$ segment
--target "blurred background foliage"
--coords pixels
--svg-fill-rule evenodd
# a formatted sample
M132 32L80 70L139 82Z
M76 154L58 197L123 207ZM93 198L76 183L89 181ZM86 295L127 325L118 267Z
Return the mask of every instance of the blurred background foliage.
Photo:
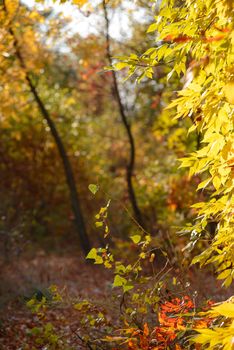
M24 61L39 94L56 126L71 161L87 229L92 244L102 244L102 234L95 226L95 213L111 199L108 218L112 241L125 240L139 228L134 221L125 178L129 147L114 95L112 73L104 68L108 65L103 15L100 7L81 13L85 17L98 16L95 22L96 32L81 36L69 17L51 7L30 7L12 0L7 18L14 27ZM2 26L1 32L0 83L0 112L1 124L0 153L1 201L0 208L2 244L3 254L9 259L11 255L42 247L47 251L70 249L79 252L79 243L73 225L73 215L61 160L48 126L39 111L25 79L25 74L15 53L14 45L6 26ZM133 184L138 204L144 219L145 227L155 238L155 244L172 253L175 259L183 259L178 254L187 243L188 238L179 237L177 233L179 227L190 221L193 214L190 205L205 195L195 191L199 178L189 179L184 170L178 170L178 158L199 147L197 133L187 135L191 120L173 120L173 110L163 110L184 82L174 77L167 83L168 67L162 66L154 70L154 80L143 79L140 85L131 80L124 81L124 72L118 73L118 85L121 98L135 142L135 167L133 173ZM144 52L153 38L144 34L152 20L151 4L146 1L135 1L141 18L135 18L130 1L118 1L110 8L110 23L115 13L127 15L132 32L127 35L111 36L111 47L113 56ZM90 183L98 184L100 190L94 198L88 189ZM6 19L2 10L0 20L3 25Z

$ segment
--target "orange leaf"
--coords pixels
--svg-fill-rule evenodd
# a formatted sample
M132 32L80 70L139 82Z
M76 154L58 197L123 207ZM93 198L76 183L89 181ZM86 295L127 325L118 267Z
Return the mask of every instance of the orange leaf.
M147 323L145 323L144 326L143 334L146 336L149 336L149 329Z

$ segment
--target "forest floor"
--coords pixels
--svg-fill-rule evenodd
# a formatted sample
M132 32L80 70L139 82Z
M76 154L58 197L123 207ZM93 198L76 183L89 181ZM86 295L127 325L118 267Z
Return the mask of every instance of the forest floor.
M37 319L26 306L26 301L33 296L35 292L41 291L42 293L47 290L52 285L56 285L67 302L68 306L64 307L62 311L62 319L69 319L69 327L75 329L79 329L79 319L77 319L77 312L73 309L74 300L78 301L83 300L91 300L98 305L105 304L111 289L111 274L106 270L90 263L86 263L82 257L72 256L68 255L62 256L52 254L47 256L42 250L34 258L19 258L10 263L2 263L0 269L0 350L15 350L24 349L23 344L30 343L27 333L31 329L37 325ZM55 310L49 311L48 320L57 326L61 321L61 312L58 318Z
M10 263L1 262L0 278L1 282L0 287L0 349L5 350L14 350L25 349L22 344L28 343L28 329L35 327L37 319L26 306L26 301L37 291L43 291L51 285L56 285L66 299L71 300L70 304L62 309L62 316L63 320L69 319L69 325L66 321L67 333L74 329L80 329L79 320L73 306L72 300L92 300L93 303L109 307L109 314L105 317L113 318L113 305L110 296L112 288L112 276L110 271L106 270L101 266L95 266L86 262L80 257L69 255L61 256L53 254L47 255L44 251L39 251L34 257L28 258L20 257ZM210 298L216 301L223 300L233 294L234 290L225 291L210 273L198 272L193 272L190 274L191 290L196 290L201 297L206 299ZM58 317L55 310L51 310L48 318L55 324L61 323L61 315ZM74 332L74 338L78 335ZM82 348L78 346L77 349Z

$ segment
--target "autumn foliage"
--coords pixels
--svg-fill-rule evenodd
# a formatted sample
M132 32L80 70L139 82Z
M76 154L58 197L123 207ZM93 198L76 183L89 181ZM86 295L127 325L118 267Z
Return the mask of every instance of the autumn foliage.
M0 156L0 203L1 267L0 306L3 310L0 320L0 346L5 350L19 349L64 350L86 349L91 350L232 350L234 343L234 299L233 295L234 263L234 19L233 0L168 0L156 1L88 0L56 1L50 6L43 0L31 4L15 0L2 0L0 4L0 117L1 121Z

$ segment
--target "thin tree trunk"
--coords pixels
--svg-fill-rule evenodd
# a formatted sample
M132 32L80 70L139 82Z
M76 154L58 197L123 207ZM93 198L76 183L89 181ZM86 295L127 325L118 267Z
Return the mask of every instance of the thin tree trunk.
M75 224L79 235L81 247L84 253L87 254L91 248L88 236L86 230L85 223L76 186L75 180L71 164L62 140L58 132L54 122L40 97L34 85L28 72L23 58L21 54L20 50L16 36L12 27L10 27L9 31L13 38L16 57L17 57L23 70L24 70L26 79L30 88L30 90L41 113L47 122L48 126L53 137L59 152L63 165L65 175L70 195L71 204L73 211L75 220ZM7 9L3 1L5 10L7 13Z
M135 164L135 145L134 138L132 133L130 124L127 117L123 103L121 98L117 80L116 73L113 69L112 72L114 93L118 106L121 119L126 131L129 143L130 149L130 155L126 170L126 178L129 197L132 207L135 218L140 225L144 228L143 219L142 214L138 205L136 196L132 182ZM109 26L109 21L107 9L106 2L107 1L103 0L102 4L104 13L105 20L106 34L106 54L110 65L112 65L112 60L110 43Z

